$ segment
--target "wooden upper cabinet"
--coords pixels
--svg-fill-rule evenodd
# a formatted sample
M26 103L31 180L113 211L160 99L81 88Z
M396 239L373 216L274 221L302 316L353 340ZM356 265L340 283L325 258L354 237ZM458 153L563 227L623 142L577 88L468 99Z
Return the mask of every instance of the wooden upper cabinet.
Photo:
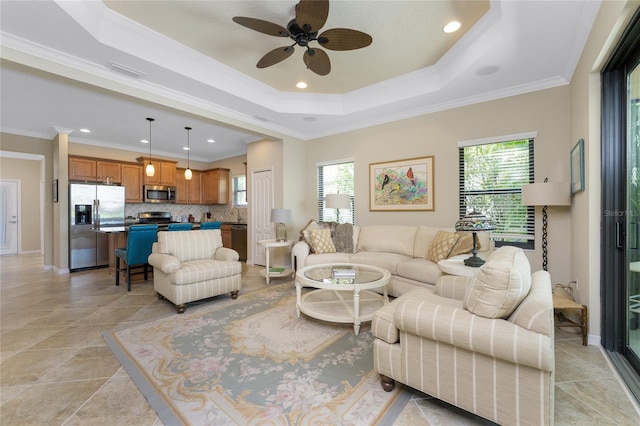
M122 183L121 168L121 164L117 162L109 162L97 160L96 163L96 170L98 181L106 182L108 177L110 182L117 183Z
M184 175L185 169L177 168L176 171L176 203L181 204L202 204L201 185L202 172L194 170L192 170L192 179L188 181L186 180Z
M136 164L121 164L122 176L122 184L125 188L125 202L130 203L141 203L143 200L142 186L143 178L143 166Z
M229 200L229 169L218 168L216 169L208 170L203 172L203 180L202 184L203 188L203 204L228 204Z
M95 159L83 157L77 157L69 156L69 180L74 180L106 183L108 178L111 183L122 183L121 167L121 163L114 161L104 161L99 159Z
M158 185L175 186L177 185L176 174L176 166L177 162L173 162L165 160L154 160L152 157L151 161L154 166L155 170L154 176L146 176L146 167L149 163L149 157L140 157L135 160L143 164L143 185Z

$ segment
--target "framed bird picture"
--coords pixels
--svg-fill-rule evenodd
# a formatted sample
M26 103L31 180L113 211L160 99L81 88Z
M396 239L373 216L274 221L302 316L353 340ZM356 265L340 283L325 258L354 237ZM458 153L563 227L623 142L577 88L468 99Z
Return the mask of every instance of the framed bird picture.
M407 159L388 162L370 163L369 177L370 183L370 211L434 211L434 156Z

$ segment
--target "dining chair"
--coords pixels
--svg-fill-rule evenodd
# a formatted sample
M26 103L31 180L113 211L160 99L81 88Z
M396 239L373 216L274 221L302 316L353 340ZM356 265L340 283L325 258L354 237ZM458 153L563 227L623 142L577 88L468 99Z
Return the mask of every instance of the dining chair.
M119 286L120 276L120 259L124 259L126 263L127 279L128 291L131 291L131 272L132 268L136 268L143 267L144 279L148 280L148 258L152 251L153 243L157 241L158 224L152 224L150 225L131 225L128 230L127 245L125 248L119 248L115 249L116 263L116 286Z
M221 227L222 222L217 221L214 221L210 222L203 222L200 224L200 228L201 230L206 229L220 229Z
M194 224L190 223L170 223L168 226L168 231L185 231L192 230Z

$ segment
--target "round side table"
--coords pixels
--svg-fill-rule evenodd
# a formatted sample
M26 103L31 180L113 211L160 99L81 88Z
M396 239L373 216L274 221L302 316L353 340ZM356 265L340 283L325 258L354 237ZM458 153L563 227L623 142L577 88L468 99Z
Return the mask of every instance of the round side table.
M469 255L465 255L460 257L458 256L447 259L444 259L438 262L438 268L444 273L451 275L461 276L468 277L473 277L477 272L481 268L477 267L472 267L464 265L464 259Z

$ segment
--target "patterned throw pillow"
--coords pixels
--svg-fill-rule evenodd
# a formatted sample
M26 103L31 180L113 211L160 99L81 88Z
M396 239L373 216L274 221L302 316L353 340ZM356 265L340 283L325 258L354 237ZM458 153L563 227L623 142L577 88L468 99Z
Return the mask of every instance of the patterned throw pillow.
M311 243L312 250L317 254L328 253L335 253L336 251L334 244L331 237L331 231L328 229L313 229L309 231Z
M437 233L433 241L426 254L426 259L436 263L442 259L446 259L459 238L458 234L451 232L440 230Z
M470 253L473 248L473 236L471 232L456 232L459 237L458 241L456 242L448 256L451 257L466 253ZM480 247L478 239L476 242L476 248L479 252Z

